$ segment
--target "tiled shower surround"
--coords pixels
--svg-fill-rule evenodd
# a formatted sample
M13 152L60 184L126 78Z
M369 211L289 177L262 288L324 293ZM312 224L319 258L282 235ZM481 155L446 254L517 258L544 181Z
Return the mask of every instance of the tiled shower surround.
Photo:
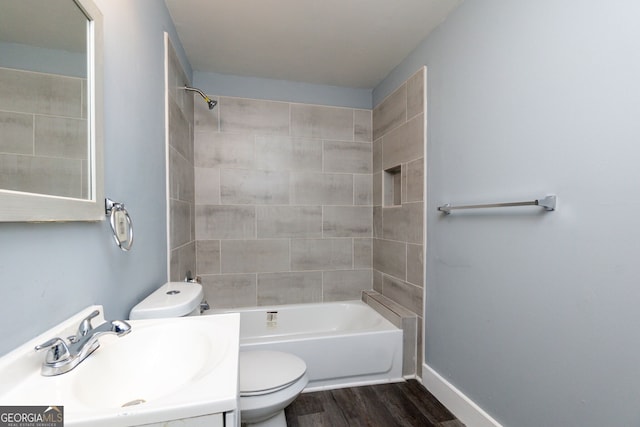
M405 329L405 375L420 374L423 293L424 271L424 222L425 91L426 71L424 67L405 82L372 111L367 110L219 96L217 106L210 111L198 95L183 96L186 91L176 90L170 110L170 168L171 280L182 280L188 269L201 276L206 298L213 307L218 308L360 299L362 290L368 290L366 298L400 325L414 325ZM179 87L185 76L178 73L174 75L174 84ZM193 107L193 125L188 120Z
M86 98L83 94L86 87L86 79L5 68L0 68L0 187L6 189L77 198L87 197L87 135Z
M417 352L421 352L424 273L424 169L425 143L425 107L426 68L422 68L399 87L373 110L373 220L374 228L373 251L373 289L389 299L419 316L417 335ZM416 369L420 375L421 364L417 363ZM416 361L422 360L421 354L417 353Z
M220 97L218 107L209 111L205 104L196 99L195 116L195 222L197 274L201 276L208 301L213 307L231 307L360 299L361 290L372 288L372 118L370 110L364 110L261 100Z
M194 104L193 93L185 91L182 87L187 86L189 82L182 68L172 45L168 42L167 50L168 64L167 74L168 94L168 142L169 182L168 196L169 200L169 239L170 261L169 271L170 281L183 281L189 271L193 276L196 270L195 259L195 234L194 225L195 202L193 152Z

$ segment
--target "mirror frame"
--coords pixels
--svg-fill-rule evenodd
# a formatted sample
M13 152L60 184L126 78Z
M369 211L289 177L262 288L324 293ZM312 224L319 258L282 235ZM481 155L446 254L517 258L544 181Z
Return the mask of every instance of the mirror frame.
M92 0L72 0L86 16L88 21L87 38L87 66L88 119L89 123L88 136L88 145L90 172L91 178L89 185L91 198L87 199L81 199L5 190L0 189L0 222L38 222L61 221L102 221L105 217L103 149L103 18L101 12Z

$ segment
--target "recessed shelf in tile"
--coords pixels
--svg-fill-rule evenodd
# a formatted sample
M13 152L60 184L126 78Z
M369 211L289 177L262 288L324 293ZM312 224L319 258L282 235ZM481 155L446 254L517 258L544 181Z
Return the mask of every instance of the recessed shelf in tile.
M401 182L402 170L401 164L392 168L386 169L384 172L383 192L384 206L401 206L401 190L402 186Z

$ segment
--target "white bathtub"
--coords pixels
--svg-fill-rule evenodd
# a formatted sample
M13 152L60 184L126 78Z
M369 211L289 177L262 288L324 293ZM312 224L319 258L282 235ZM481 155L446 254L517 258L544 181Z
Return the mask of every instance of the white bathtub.
M362 301L349 301L345 302L287 305L227 310L212 310L212 314L226 312L240 312L240 350L272 349L296 354L306 362L310 381L305 392L325 388L335 388L402 380L402 330L397 328Z

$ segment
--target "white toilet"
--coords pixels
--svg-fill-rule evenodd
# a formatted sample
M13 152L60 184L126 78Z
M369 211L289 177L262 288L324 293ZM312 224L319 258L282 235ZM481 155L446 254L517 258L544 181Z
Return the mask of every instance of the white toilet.
M241 420L244 425L266 427L286 427L284 409L301 393L308 383L305 361L294 355L275 351L241 351L239 355L239 379ZM200 315L200 307L204 294L200 284L185 282L169 282L162 286L134 307L130 313L130 320Z

